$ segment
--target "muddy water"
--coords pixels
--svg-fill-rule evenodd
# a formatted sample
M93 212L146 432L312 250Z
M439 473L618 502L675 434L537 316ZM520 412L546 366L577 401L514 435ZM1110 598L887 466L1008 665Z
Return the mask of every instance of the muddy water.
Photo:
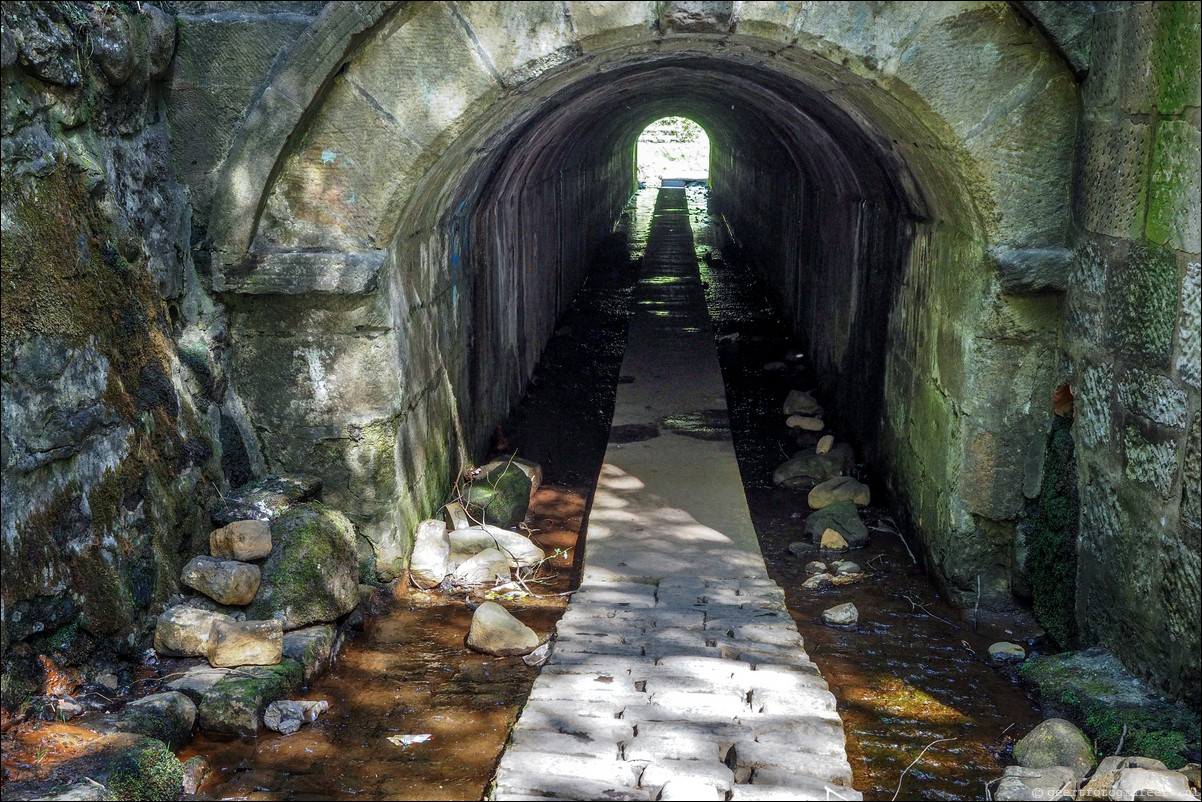
M802 589L807 561L823 558L815 548L795 556L788 545L807 539L802 528L809 511L805 492L774 487L770 479L773 469L801 447L814 445L819 435L796 435L785 428L780 406L789 389L816 387L802 360L787 359L801 350L768 302L762 285L746 266L715 257L718 238L710 224L705 189L690 189L688 194L708 306L718 339L735 446L752 516L771 575L782 586L811 658L817 663L839 701L856 788L873 799L984 799L984 782L1000 776L1015 734L1024 734L1041 718L1020 685L988 663L987 646L1001 639L1027 643L1038 631L1023 614L976 623L941 601L899 535L884 530L897 526L883 508L869 508L863 517L873 530L870 546L846 554L870 573L862 583L813 591ZM822 610L849 601L859 609L859 624L849 628L830 628L821 622ZM771 362L785 362L784 369L764 370ZM907 768L934 741L920 761Z

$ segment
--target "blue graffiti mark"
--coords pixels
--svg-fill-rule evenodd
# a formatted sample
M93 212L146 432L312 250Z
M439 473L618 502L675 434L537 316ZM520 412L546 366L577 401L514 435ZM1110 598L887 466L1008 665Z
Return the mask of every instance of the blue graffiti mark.
M321 159L323 164L333 162L337 158L337 154L331 150L327 149L321 153Z
M355 204L356 202L356 194L352 193L346 202L349 204Z

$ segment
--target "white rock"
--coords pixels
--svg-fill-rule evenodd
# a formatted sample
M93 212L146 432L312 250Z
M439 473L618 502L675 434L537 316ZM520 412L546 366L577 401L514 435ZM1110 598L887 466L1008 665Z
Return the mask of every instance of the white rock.
M536 565L546 557L544 551L524 535L491 525L479 525L449 532L449 545L452 552L463 554L476 554L487 549L496 549L505 554L510 567L528 567Z
M525 655L532 652L539 646L537 634L531 629L517 619L498 603L487 601L480 605L474 612L467 640L468 648L488 654L505 656L510 655Z
M452 583L459 585L472 585L491 584L510 580L510 573L509 560L506 555L494 548L489 548L474 555L456 567L452 575Z
M1020 645L1010 642L994 642L988 649L991 659L998 662L1013 661L1021 661L1025 659L1025 650Z
M800 415L790 415L786 420L786 425L790 428L795 428L807 431L820 431L825 427L822 419L816 417Z
M858 611L854 604L849 602L824 610L823 615L823 619L827 624L840 626L853 624L858 621Z
M458 502L450 502L445 507L445 519L448 527L453 530L465 529L475 525L476 522L472 521L462 504Z
M828 434L822 436L816 445L815 450L815 454L826 454L831 450L835 443L833 435Z
M826 563L819 561L811 561L805 565L804 569L807 574L821 573L827 571L828 567Z
M832 563L830 567L837 575L842 575L862 572L862 567L853 561L845 560L840 560Z
M802 583L802 588L810 590L816 589L830 583L835 578L832 574L824 572L811 576Z
M444 522L432 519L421 522L416 531L410 565L410 579L418 588L431 588L442 582L448 572L447 561L450 551L450 540Z
M269 704L264 713L264 725L269 729L285 734L290 734L298 731L303 724L311 723L328 710L328 702L323 700L313 701L289 700L278 700Z

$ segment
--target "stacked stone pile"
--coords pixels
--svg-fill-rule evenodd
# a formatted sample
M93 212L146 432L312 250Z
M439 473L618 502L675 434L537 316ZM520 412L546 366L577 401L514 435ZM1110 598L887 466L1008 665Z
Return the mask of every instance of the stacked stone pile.
M870 489L866 485L849 475L855 466L855 454L850 444L836 442L834 435L825 432L824 409L810 392L794 389L789 392L782 405L786 427L795 432L801 449L774 470L773 483L787 488L807 491L807 504L814 512L807 518L805 528L811 543L824 550L841 551L866 545L869 539L868 530L862 521L857 508L868 506L871 501ZM799 555L810 550L806 543L800 542L790 549ZM817 580L813 588L825 583Z
M1131 800L1136 799L1197 800L1199 791L1198 764L1191 764L1177 771L1169 770L1163 762L1152 758L1115 755L1102 758L1095 770L1092 746L1082 732L1067 720L1054 718L1042 722L1015 745L1013 752L1017 765L1007 767L994 795L996 800L1032 800L1069 798L1087 800Z
M154 644L160 654L175 657L202 657L205 661L188 669L168 685L198 704L201 729L240 735L257 734L270 707L329 666L337 641L336 624L355 609L360 599L359 566L353 524L343 515L309 499L320 489L320 481L302 477L274 476L249 485L225 498L211 513L215 522L225 524L210 534L210 555L195 556L183 569L181 582L202 595L169 607L157 620ZM313 706L300 705L301 717L272 714L267 719L291 727L312 714Z
M419 525L415 535L409 575L413 585L423 590L445 587L463 588L505 585L534 570L546 557L545 552L525 535L504 527L513 527L524 521L530 501L541 482L541 467L516 457L490 462L475 472L469 485L446 505L446 520L426 520ZM540 646L537 635L495 602L485 602L474 614L467 645L475 650L498 655L526 655Z

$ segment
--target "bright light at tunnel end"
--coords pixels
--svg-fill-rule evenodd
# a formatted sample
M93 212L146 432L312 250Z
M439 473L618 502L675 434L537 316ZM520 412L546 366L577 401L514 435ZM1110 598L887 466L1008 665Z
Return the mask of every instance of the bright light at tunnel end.
M709 139L701 125L685 117L671 116L654 121L645 128L638 138L636 148L637 177L640 187L658 187L664 179L683 179L687 181L708 181L709 171Z

